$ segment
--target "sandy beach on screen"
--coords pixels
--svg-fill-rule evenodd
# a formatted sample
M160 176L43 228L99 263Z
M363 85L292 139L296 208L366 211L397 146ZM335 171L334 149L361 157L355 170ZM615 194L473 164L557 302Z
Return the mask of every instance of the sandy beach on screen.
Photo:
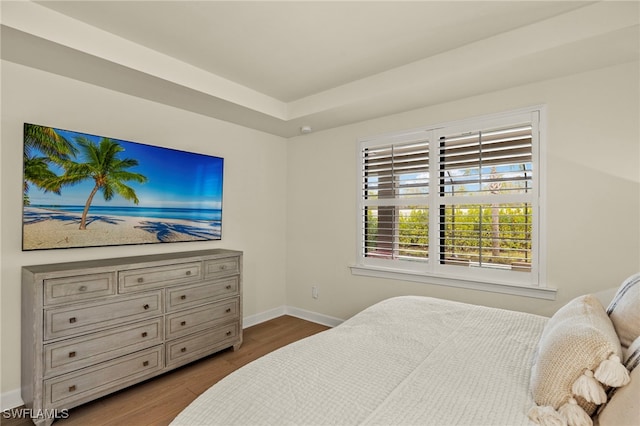
M23 250L116 245L154 243L163 242L192 241L215 239L220 238L220 224L210 224L205 221L198 222L175 219L135 217L104 215L93 215L89 212L85 231L79 229L82 214L30 207L25 207L23 217Z

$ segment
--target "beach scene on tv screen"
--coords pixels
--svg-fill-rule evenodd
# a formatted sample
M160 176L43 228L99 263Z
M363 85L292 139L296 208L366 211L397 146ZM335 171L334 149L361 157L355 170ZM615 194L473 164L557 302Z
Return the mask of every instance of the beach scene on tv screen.
M23 250L29 250L212 240L221 240L223 173L223 158L38 125L24 124Z

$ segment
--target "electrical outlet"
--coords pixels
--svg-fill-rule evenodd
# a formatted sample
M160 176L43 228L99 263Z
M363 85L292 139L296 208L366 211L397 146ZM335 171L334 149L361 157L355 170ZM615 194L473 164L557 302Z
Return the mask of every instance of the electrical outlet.
M317 299L318 299L318 287L316 286L312 286L312 298Z

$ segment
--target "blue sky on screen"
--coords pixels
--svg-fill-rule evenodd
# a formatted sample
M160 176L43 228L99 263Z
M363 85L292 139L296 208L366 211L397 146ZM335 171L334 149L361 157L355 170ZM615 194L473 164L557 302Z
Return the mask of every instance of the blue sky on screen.
M187 208L200 208L221 209L222 200L223 158L136 143L110 138L125 149L117 155L119 159L130 158L138 161L138 166L126 169L131 172L139 173L147 177L148 181L143 184L133 181L125 182L136 191L139 201L138 207ZM45 193L32 185L29 192L32 205L49 205L53 204L76 205L84 205L94 185L93 179L89 179L74 186L63 186L61 196L50 193ZM99 192L94 198L92 205L99 206L135 206L134 202L128 201L117 195L108 203ZM74 143L76 137L83 136L98 145L102 137L77 132L55 129L57 133ZM81 152L74 161L85 162ZM60 174L64 171L52 165L51 169Z

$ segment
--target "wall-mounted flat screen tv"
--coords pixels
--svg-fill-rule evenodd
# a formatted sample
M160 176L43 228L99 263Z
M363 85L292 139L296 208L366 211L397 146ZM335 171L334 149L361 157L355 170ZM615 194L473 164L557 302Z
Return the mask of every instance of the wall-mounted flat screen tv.
M24 123L23 188L23 227L22 250L33 250L213 240L221 240L224 159L219 157L132 142L50 127Z

